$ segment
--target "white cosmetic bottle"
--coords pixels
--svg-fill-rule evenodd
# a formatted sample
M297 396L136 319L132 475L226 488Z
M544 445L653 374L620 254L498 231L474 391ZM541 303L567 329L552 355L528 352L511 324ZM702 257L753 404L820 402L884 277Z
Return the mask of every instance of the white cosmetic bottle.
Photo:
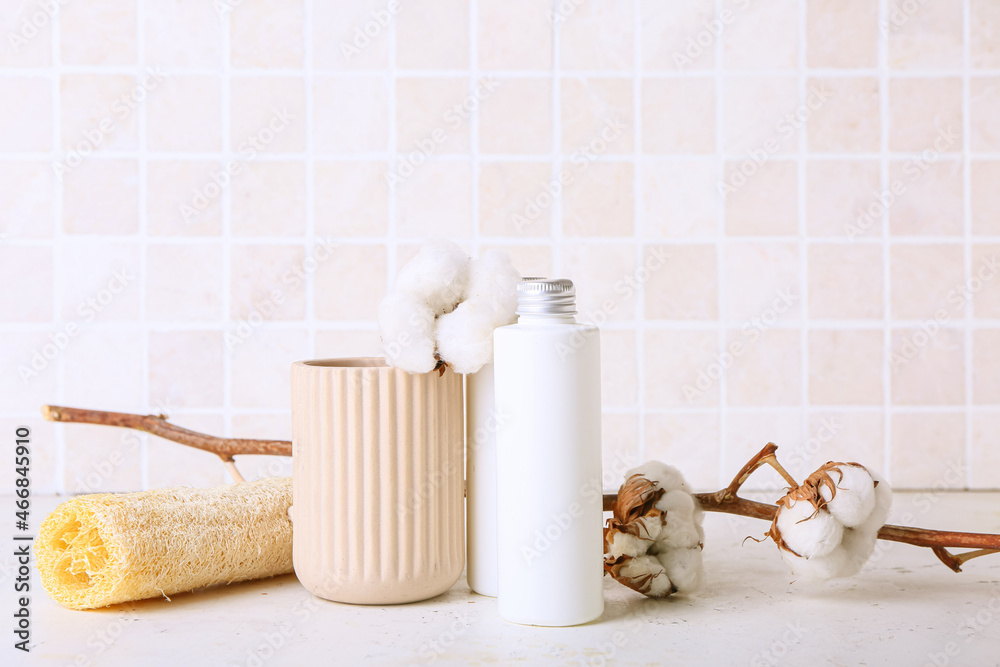
M567 626L596 620L603 612L603 536L601 446L600 353L598 328L575 322L575 290L570 280L535 279L518 284L518 323L494 330L495 403L498 421L497 434L498 610L504 620L527 625Z
M466 376L467 431L466 472L467 532L467 580L471 589L480 595L497 597L497 565L496 432L497 420L494 402L494 364L488 363L475 373Z

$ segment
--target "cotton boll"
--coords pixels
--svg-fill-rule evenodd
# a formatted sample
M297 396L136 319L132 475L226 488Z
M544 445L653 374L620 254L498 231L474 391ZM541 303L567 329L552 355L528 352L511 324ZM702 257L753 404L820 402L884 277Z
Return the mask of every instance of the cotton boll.
M807 559L829 554L840 544L844 530L843 525L829 513L823 510L817 510L810 502L802 500L789 500L789 506L780 505L776 523L786 546L800 556Z
M617 558L623 556L637 557L645 554L651 542L630 534L616 531L611 534L611 540L608 544L608 553L613 558Z
M679 489L690 493L690 489L679 470L677 468L655 460L645 462L641 465L626 472L626 479L636 474L640 474L652 481L657 483L659 487L667 491Z
M390 293L379 303L378 318L383 348L389 363L393 366L412 373L425 373L433 370L437 363L435 356L435 345L433 336L434 324L434 315L431 309L408 294Z
M488 250L479 258L471 261L466 300L481 300L492 304L496 307L500 326L512 323L516 320L517 294L517 285L521 279L520 274L513 265L508 253L497 250Z
M698 547L703 541L703 534L698 530L698 526L688 517L676 516L672 513L668 515L667 522L664 526L657 541L657 547L663 549L686 549Z
M636 521L640 526L639 536L645 538L651 543L656 541L660 536L664 526L662 516L644 516Z
M837 469L829 471L829 475L836 485L837 489L836 495L825 485L819 486L819 493L827 503L826 509L846 527L854 527L860 525L870 515L876 504L874 479L864 467L850 464L840 464Z
M644 582L644 586L641 592L650 597L665 597L669 595L672 587L672 583L663 566L657 558L645 555L633 558L621 567L619 572L620 576L631 578L637 583Z
M890 486L876 471L869 469L868 471L876 484L874 487L875 505L871 513L858 528L876 532L883 526L888 519L892 503L892 491Z
M474 373L491 361L493 352L492 337L497 315L491 305L475 301L464 301L453 311L440 316L437 321L436 339L439 354L441 358L451 364L455 372L465 374Z
M669 549L661 552L656 556L676 589L680 592L689 592L695 590L700 586L702 578L702 554L700 548L684 548L680 549Z
M668 513L671 518L683 518L692 521L696 508L696 503L693 497L688 493L681 490L677 489L665 493L656 504L657 509Z
M396 291L409 294L429 307L435 316L451 311L465 298L469 280L470 261L467 255L453 242L442 239L431 239L423 244L416 255L400 270L395 284Z

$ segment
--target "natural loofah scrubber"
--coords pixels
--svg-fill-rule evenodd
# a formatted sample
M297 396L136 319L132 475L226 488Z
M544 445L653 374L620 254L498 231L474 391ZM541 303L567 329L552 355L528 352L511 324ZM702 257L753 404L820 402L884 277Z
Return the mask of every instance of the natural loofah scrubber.
M44 589L60 604L73 609L91 609L129 601L169 595L211 585L274 576L292 571L292 525L287 512L292 501L292 478L275 478L205 489L181 487L135 493L82 495L59 505L43 523L35 543L36 560Z

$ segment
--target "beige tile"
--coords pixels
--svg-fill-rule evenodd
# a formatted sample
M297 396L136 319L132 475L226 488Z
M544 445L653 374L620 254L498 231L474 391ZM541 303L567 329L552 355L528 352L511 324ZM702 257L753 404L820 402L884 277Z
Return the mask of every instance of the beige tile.
M719 459L721 448L720 418L718 412L689 414L645 414L644 419L644 459L662 461L681 470L687 482L697 491L709 491L719 487Z
M991 78L973 78L970 83L970 147L971 151L994 152L1000 151L1000 130L996 126L996 120L1000 114L1000 76Z
M692 78L646 79L642 81L642 147L645 154L656 154L714 153L715 149L715 109L716 105L715 84L711 78Z
M515 267L522 276L553 276L553 269L552 248L547 245L530 245L518 244L514 245L492 244L481 245L481 250L496 249L501 250L509 254Z
M56 425L43 419L40 415L28 417L23 416L0 418L0 428L4 433L15 434L20 427L27 427L30 432L29 438L34 443L45 443L40 446L36 446L31 450L30 469L30 489L33 494L54 494L60 490L62 469L56 462L57 453L54 444L56 440L55 433ZM0 484L7 489L15 489L15 465L7 465L0 468ZM11 445L12 455L16 452L13 441Z
M503 162L481 163L479 174L479 231L483 235L525 237L547 236L550 232L553 191L558 192L559 185L553 185L552 168L549 162Z
M884 207L879 203L880 181L879 163L875 160L808 160L806 164L806 201L807 231L812 236L839 237L852 239L867 235L875 238L881 234L881 220Z
M247 163L232 185L232 201L231 228L233 236L302 236L306 231L306 165L301 162L257 161Z
M718 170L713 159L676 161L648 160L643 163L640 170L641 188L640 214L643 233L646 237L682 238L714 236L719 228L718 218L720 209L718 186Z
M231 286L230 317L234 320L246 320L253 326L259 321L300 320L306 317L306 297L305 282L299 274L305 271L305 248L301 245L254 245L232 245L231 250Z
M723 48L723 64L728 69L767 69L772 70L795 69L798 57L798 34L800 3L795 0L776 0L766 3L748 3L743 0L724 0L723 11L729 10L734 17L722 32Z
M78 163L79 159L88 160L90 151L115 150L132 150L138 148L138 137L137 133L139 104L136 100L137 80L133 76L114 74L64 74L60 83L60 107L62 148L75 153L76 157L65 156L63 164L73 169ZM148 84L149 97L162 93L166 76L158 81L154 78L144 79Z
M726 188L724 196L726 233L734 236L789 235L798 233L797 197L798 183L798 165L793 161L772 159L758 166L750 159L740 162L726 162L724 166Z
M806 4L806 25L807 65L812 68L857 68L876 67L879 36L878 24L879 0L815 0Z
M388 200L387 164L383 162L337 162L316 162L315 169L314 203L315 211L315 229L317 233L338 236L378 236L384 234L387 228Z
M137 4L131 0L108 0L100 3L67 3L59 8L60 62L69 65L135 65L137 56Z
M0 107L0 145L5 152L48 151L52 149L52 110L51 85L48 80L40 77L0 77L0 88L7 100L18 100L17 104L5 104Z
M633 66L634 36L634 9L632 3L622 3L615 0L586 0L582 2L556 6L554 11L559 31L560 66L564 71L583 70L628 70Z
M963 42L963 9L961 3L913 3L906 0L889 0L887 10L888 66L894 69L944 69L961 68L963 60L962 50Z
M142 475L141 470L144 435L110 427L82 424L74 426L72 431L66 430L65 461L63 467L62 486L69 494L80 494L118 492L132 492L142 490ZM173 445L179 449L184 447Z
M471 166L464 162L441 161L420 164L412 174L396 187L396 233L402 238L419 238L440 236L452 238L462 238L470 236L472 231Z
M602 481L605 491L617 491L624 482L626 472L640 463L639 416L635 414L605 413L602 417Z
M142 341L146 334L141 331L83 329L81 333L73 339L62 354L63 372L63 396L67 405L78 405L96 409L136 412L143 408L142 376L143 360Z
M486 92L479 106L479 150L485 153L520 154L549 154L552 150L552 80L547 78L537 79L498 79L489 84L494 92ZM485 85L480 89L487 91L489 87Z
M971 214L972 218L971 229L973 234L980 235L1000 235L1000 190L997 186L1000 181L1000 162L994 161L977 161L971 161Z
M645 319L694 320L710 320L718 318L718 303L717 252L714 245L662 245L644 247L644 272L635 271L633 275L641 285L644 281Z
M633 152L633 110L632 81L625 79L610 79L575 77L561 79L560 92L562 138L562 153L570 154L591 143L595 139L609 134L609 124L613 124L620 135L608 142L605 152L609 154Z
M970 481L972 488L997 489L1000 477L1000 449L996 445L996 433L1000 431L1000 413L973 413L972 420L970 474Z
M566 187L563 194L562 229L567 236L628 236L634 232L633 164L626 162L597 162L589 162L580 170L568 169L573 179Z
M926 323L920 328L894 329L892 335L890 362L892 400L894 405L956 405L965 402L964 371L964 340L962 332L956 329L940 328Z
M809 400L811 405L881 405L883 401L883 335L881 330L811 330L808 337L809 353L808 361L809 373Z
M635 331L605 330L600 332L601 344L601 381L602 403L604 407L624 408L636 406L638 397L638 383L637 335Z
M946 296L951 289L962 282L963 272L963 251L960 245L931 244L927 245L893 245L890 250L890 285L892 316L899 319L919 319L933 317L938 310L951 308Z
M147 279L146 284L146 318L153 321L216 320L222 316L223 267L222 262L223 250L220 244L157 244L148 246L146 258Z
M718 332L711 330L669 330L647 329L644 335L644 403L647 408L688 407L688 408L718 406L720 393L720 379L726 371L722 363L725 359L720 353Z
M378 302L387 289L386 275L387 271L386 248L381 245L342 245L333 249L330 257L320 263L315 275L315 284L328 288L315 290L315 317L322 320L374 321L377 313ZM345 289L347 285L364 286L364 289Z
M351 76L347 77L318 77L313 85L314 150L324 153L360 153L386 151L388 147L389 98L387 81L381 76ZM400 100L401 105L408 102Z
M222 61L222 49L224 26L216 10L210 3L192 2L179 3L173 0L147 0L144 4L144 41L146 62L168 66L219 67Z
M825 77L809 79L808 86L814 93L812 106L808 105L807 138L809 150L819 152L878 152L880 143L879 81L873 77L849 78L835 78Z
M403 6L398 3L389 3L384 0L331 0L315 4L312 9L313 51L313 60L315 67L325 70L379 70L388 68L391 27Z
M962 132L962 89L961 80L957 78L904 78L889 80L889 149L895 151L960 151Z
M50 163L39 161L0 161L0 199L4 204L0 209L0 232L5 240L32 238L51 238L55 221L54 201L55 191L55 175Z
M442 154L467 153L470 147L471 112L462 103L470 99L468 78L422 78L399 78L396 82L396 127L397 133L396 150L422 158L427 155ZM489 94L485 88L479 88L484 96Z
M469 64L469 3L464 0L410 0L401 10L395 20L396 50L396 65L403 69L466 69Z
M633 320L638 299L637 266L636 250L634 244L582 244L567 241L561 245L562 258L560 273L573 280L577 290L578 321L590 322L600 326L607 322L612 322Z
M157 161L149 160L147 164L146 216L148 233L152 235L198 236L203 235L219 235L222 231L222 188L241 176L223 168L220 163L208 161Z
M232 417L232 432L234 437L246 437L291 440L291 419L290 410L285 414L237 414ZM292 457L278 456L244 456L238 461L242 475L248 480L272 477L288 477L292 475Z
M884 470L885 442L885 418L881 412L841 412L830 410L809 413L809 436L801 449L789 452L781 451L779 457L786 468L800 479L828 461L850 461L857 462L880 473Z
M167 76L155 94L151 94L147 104L146 119L147 149L155 151L169 151L210 152L222 150L221 91L221 80L214 76Z
M976 404L1000 404L1000 377L996 371L1000 366L1000 330L994 329L980 329L973 331L972 368L972 402Z
M717 20L714 0L682 0L665 5L657 0L643 0L640 4L641 48L641 62L643 70L682 71L709 69L714 66L714 43L717 38L711 29Z
M105 160L91 159L65 175L63 183L62 209L63 215L63 230L70 233L134 234L138 229L138 165L135 160L113 159Z
M789 120L800 106L797 80L793 77L761 77L760 76L728 76L724 80L724 107L723 148L728 153L764 152L768 154L794 152L798 147L798 132Z
M199 488L217 486L227 482L225 467L215 454L187 447L149 435L146 445L146 458L147 476L149 488L167 488L179 486L191 486ZM224 429L224 420L221 415L212 414L204 415L181 414L171 416L171 422L183 427L205 433L222 435ZM236 459L238 467L243 468L245 456Z
M477 43L478 53L476 62L481 70L548 70L552 67L553 28L547 14L554 8L549 0L513 0L503 3L483 3L478 8Z
M121 322L138 320L140 312L142 247L136 242L118 243L92 240L85 236L62 241L57 250L57 261L60 268L57 294L60 317L65 321L75 321L82 327L94 322Z
M745 327L740 330L733 330L729 332L727 345L733 356L732 366L727 370L726 401L729 406L785 406L800 405L803 401L801 343L798 330L776 329L752 329L749 336ZM738 355L732 346L740 342L742 353Z
M964 487L967 462L965 456L965 442L966 432L964 415L954 413L903 413L892 415L889 481L895 490L958 488Z
M764 326L770 326L777 322L788 323L796 320L800 317L802 296L800 287L799 250L795 243L729 242L724 246L723 259L725 270L725 298L726 310L721 315L726 322L750 324L754 328L759 328L753 321L767 315L769 322Z
M364 357L368 356L382 357L383 353L378 330L331 330L327 331L316 331L316 358Z
M293 362L312 358L307 331L299 329L285 329L275 330L261 328L230 350L231 366L232 406L239 408L257 408L290 409L290 367Z
M0 34L4 35L7 42L6 48L0 49L0 67L46 67L51 65L53 22L49 17L49 12L38 12L38 5L17 0L8 0L4 5L4 10L0 19Z
M809 245L808 263L809 317L815 319L881 319L883 315L883 268L882 249L879 245L845 243L841 244L824 243Z
M274 67L297 68L302 66L305 47L303 30L304 22L304 0L243 0L237 9L229 12L231 55L232 67Z
M161 404L180 407L222 407L224 399L223 360L223 336L221 331L186 331L164 332L152 331L149 335L149 402L153 405Z
M981 68L1000 68L1000 45L997 41L997 27L1000 23L1000 7L992 0L970 0L970 41L971 63L972 67Z
M978 318L1000 318L1000 277L998 277L998 261L1000 261L1000 245L992 244L976 244L972 246L971 259L971 270L968 280L961 283L963 290L957 290L961 286L959 281L952 282L952 288L958 291L961 296L953 297L952 301L957 300L961 302L963 297L972 299L974 316Z
M0 322L47 322L53 319L53 296L54 274L53 249L45 246L22 246L0 245L0 283L6 286L0 293Z
M230 132L231 148L245 158L261 152L272 153L301 151L305 149L306 117L304 79L296 77L248 77L233 77L230 84ZM323 132L317 127L317 136Z
M49 331L17 332L0 332L0 389L3 393L5 410L36 414L40 405L52 402L57 390L57 361L68 345L75 344L76 338L66 333L65 327L53 326ZM60 336L60 332L67 335Z
M725 418L726 434L724 444L724 480L727 484L730 477L755 455L770 441L779 446L779 457L783 461L785 451L800 451L804 448L805 415L800 412L769 412L765 410L755 410L751 412L729 412ZM753 474L742 488L746 490L764 490L783 494L788 483L768 466L764 466Z
M911 160L890 162L890 183L898 182L904 184L901 193L896 196L889 210L889 230L892 235L962 235L964 226L963 217L963 187L962 164L959 160L942 159L931 163L923 163Z

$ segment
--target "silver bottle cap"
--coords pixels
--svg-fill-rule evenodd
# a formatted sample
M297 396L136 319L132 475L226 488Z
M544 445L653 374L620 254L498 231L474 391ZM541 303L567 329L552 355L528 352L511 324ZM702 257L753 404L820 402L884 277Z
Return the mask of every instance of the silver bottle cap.
M571 280L565 279L552 279L537 277L527 277L522 279L517 286L518 302L517 315L575 315L575 288Z

